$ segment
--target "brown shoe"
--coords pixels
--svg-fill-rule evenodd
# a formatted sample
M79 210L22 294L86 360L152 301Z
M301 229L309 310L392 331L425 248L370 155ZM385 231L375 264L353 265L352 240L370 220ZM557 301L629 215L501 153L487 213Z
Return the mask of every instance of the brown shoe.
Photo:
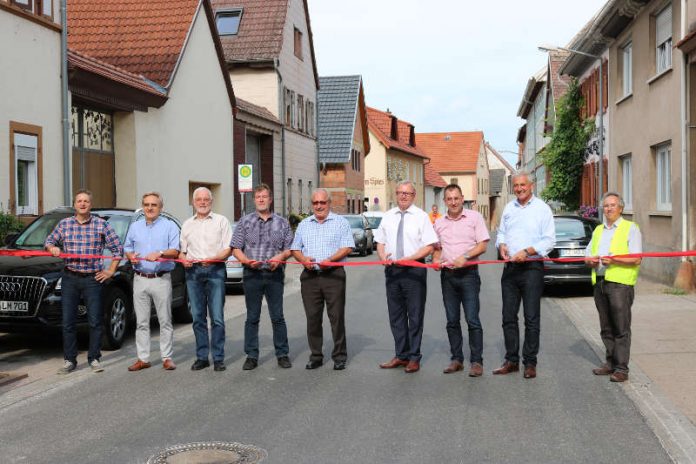
M592 373L595 375L599 376L603 376L612 374L615 371L606 364L605 364L601 366L602 367L592 369Z
M139 359L134 363L128 367L128 371L132 372L137 371L151 367L151 363L147 362L144 362Z
M492 373L495 375L505 375L510 373L519 371L519 363L514 363L507 361L505 361L500 368L494 369Z
M527 365L524 370L524 374L523 375L525 379L531 379L537 377L536 366L531 365Z
M175 370L177 366L176 365L170 358L166 358L163 362L163 369L166 370Z
M478 363L474 362L476 363L471 363L470 369L468 375L470 377L479 377L483 375L483 368L482 364Z
M413 373L418 372L420 368L419 361L409 361L406 366L405 371L407 373Z
M452 360L452 361L443 371L444 374L448 374L463 370L463 366L462 362L456 360Z
M614 371L610 376L610 378L609 378L611 382L624 382L628 380L628 373L620 371Z
M400 359L400 358L395 357L390 360L390 361L383 363L380 364L380 368L385 369L391 369L400 367L404 367L408 365L410 361Z

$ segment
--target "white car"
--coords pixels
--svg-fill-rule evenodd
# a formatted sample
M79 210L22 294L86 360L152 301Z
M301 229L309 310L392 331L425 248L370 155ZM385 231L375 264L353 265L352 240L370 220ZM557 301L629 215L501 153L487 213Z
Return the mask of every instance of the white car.
M225 284L226 288L231 288L233 287L241 289L243 281L243 266L234 256L230 255L226 262L226 275ZM236 227L236 222L231 223L233 233Z

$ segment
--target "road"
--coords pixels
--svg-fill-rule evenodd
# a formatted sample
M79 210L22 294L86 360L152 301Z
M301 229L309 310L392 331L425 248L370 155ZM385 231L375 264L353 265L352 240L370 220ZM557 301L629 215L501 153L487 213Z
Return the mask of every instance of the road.
M393 357L393 342L388 326L383 273L377 266L348 268L347 324L349 357L346 371L333 371L331 361L313 372L303 369L308 357L303 309L296 282L292 279L286 291L285 305L293 368L285 371L275 365L268 316L262 320L260 366L255 371L243 371L243 316L228 317L227 372L188 370L195 356L190 327L178 326L174 358L180 368L172 373L155 368L132 374L125 369L133 359L133 341L106 360L106 373L94 374L84 367L66 378L52 375L0 395L0 463L141 463L160 450L178 444L209 441L238 442L266 449L268 462L335 463L373 462L380 463L546 462L609 462L666 463L671 461L635 407L618 386L590 373L598 359L565 315L549 299L542 302L542 336L537 379L524 381L522 375L492 376L491 371L503 358L499 266L486 266L481 269L483 285L481 290L485 375L474 380L461 373L442 375L449 353L438 274L430 270L422 370L415 374L378 369L378 364ZM330 353L330 332L325 322L325 354Z

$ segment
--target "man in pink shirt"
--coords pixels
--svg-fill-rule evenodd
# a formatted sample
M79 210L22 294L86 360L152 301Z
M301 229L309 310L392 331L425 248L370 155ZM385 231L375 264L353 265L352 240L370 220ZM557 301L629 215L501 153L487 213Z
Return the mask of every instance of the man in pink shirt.
M463 210L463 195L459 185L451 184L444 189L445 201L448 209L447 214L435 221L434 228L439 238L439 244L433 255L433 263L441 264L441 285L447 321L446 327L451 349L451 364L442 371L447 374L463 370L463 339L460 320L460 307L463 306L465 318L468 326L470 355L469 377L480 377L483 372L482 358L483 340L483 331L479 316L480 304L479 300L480 278L477 265L468 264L486 251L490 237L482 215L474 210Z

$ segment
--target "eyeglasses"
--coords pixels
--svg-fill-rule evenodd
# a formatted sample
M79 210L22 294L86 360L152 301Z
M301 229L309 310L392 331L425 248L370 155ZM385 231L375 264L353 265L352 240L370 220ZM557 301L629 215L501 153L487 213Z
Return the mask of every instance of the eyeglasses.
M414 192L396 191L397 196L398 195L407 196L412 196L416 194Z
M143 203L142 206L145 207L159 207L159 203Z
M328 204L328 201L312 201L312 205L316 206L319 205L324 205Z

